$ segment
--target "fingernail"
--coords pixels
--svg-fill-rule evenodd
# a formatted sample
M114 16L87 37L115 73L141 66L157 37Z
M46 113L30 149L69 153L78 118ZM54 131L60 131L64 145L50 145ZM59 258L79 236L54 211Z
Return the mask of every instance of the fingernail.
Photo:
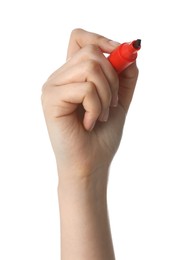
M90 131L92 131L94 127L96 122L93 122L90 127L89 130Z
M116 107L117 107L118 103L118 96L117 95L113 97L111 104L111 106Z
M114 47L116 47L120 45L120 43L115 41L110 40L109 42L111 46L112 45Z
M108 120L109 114L109 110L108 108L102 117L101 120L105 122Z

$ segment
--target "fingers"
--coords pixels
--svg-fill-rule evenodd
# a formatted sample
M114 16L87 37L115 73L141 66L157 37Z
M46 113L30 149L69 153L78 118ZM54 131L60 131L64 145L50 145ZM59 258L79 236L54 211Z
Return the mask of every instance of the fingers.
M119 46L120 43L113 41L112 41L109 39L98 34L86 31L82 29L74 29L71 34L68 48L67 55L67 59L71 57L83 47L87 45L92 44L98 46L101 50L102 52L109 53L115 49L115 47Z
M116 72L111 65L102 52L110 53L112 51L120 44L118 43L112 42L108 39L97 34L87 32L81 29L77 29L72 32L68 50L68 57L70 57L66 63L49 77L49 78L43 89L43 106L48 115L50 113L48 107L52 108L50 111L53 111L51 116L56 118L68 116L68 118L78 119L73 115L77 114L77 109L80 104L82 104L85 110L83 120L83 124L86 130L92 130L97 120L103 121L107 121L109 116L109 110L110 106L117 106L118 102L118 95L121 104L127 112L133 94L136 81L137 80L136 65L130 67L118 76Z
M80 65L82 66L75 67L77 66L71 67L69 73L64 74L69 78L65 78L62 80L71 80L75 79L77 83L78 82L86 82L93 83L95 87L99 97L101 104L101 111L100 118L98 118L102 121L106 121L106 116L111 102L112 96L109 84L102 70L100 65L96 62L92 60L87 60ZM74 77L73 79L69 76L71 75Z
M54 118L60 118L68 116L68 121L74 121L74 113L78 105L81 104L83 105L85 112L83 120L83 124L86 130L92 130L98 118L101 113L101 104L95 85L91 82L84 82L82 83L72 83L56 87L46 86L43 88L42 101L43 109L47 117ZM51 107L53 108L51 111ZM51 113L52 110L52 115Z
M108 61L101 52L97 46L93 45L88 45L83 48L76 54L63 66L53 74L50 76L48 83L55 86L59 86L72 83L79 82L92 82L94 85L98 94L101 104L101 112L99 118L100 121L107 121L109 113L109 106L116 106L118 99L119 79L117 74Z
M68 63L68 65L77 65L79 61L79 60L84 61L88 61L94 63L95 66L97 65L95 63L98 63L100 66L109 84L110 89L112 94L111 105L114 106L117 104L118 98L119 80L118 76L116 72L113 68L110 63L105 57L99 48L95 45L89 44L83 48L76 54L71 59Z
M97 93L101 107L101 112L99 118L102 122L107 120L107 115L111 102L112 98L112 94L110 88L109 83L106 78L102 70L100 65L96 62L92 60L88 60L86 61L81 63L76 66L75 65L68 68L61 72L54 81L54 85L55 87L75 83L90 83L86 85L89 89L89 87L92 84ZM75 85L78 87L78 91L80 92L81 90L80 85ZM70 94L68 90L66 93ZM49 83L52 85L50 81Z

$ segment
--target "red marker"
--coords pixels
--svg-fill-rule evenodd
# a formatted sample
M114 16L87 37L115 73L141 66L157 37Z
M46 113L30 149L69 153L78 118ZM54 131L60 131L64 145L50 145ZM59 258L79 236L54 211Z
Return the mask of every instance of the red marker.
M108 59L117 72L120 73L135 61L137 57L137 51L140 50L141 46L141 40L139 39L136 40L129 43L124 43L117 47L108 57Z

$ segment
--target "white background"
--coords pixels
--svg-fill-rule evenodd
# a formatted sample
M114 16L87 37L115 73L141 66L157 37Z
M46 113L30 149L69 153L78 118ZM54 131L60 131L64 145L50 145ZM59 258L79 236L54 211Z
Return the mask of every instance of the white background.
M140 74L133 102L128 115L123 137L120 147L111 166L108 199L112 232L117 260L173 260L185 260L185 168L185 96L184 61L185 29L184 1L166 1L126 0L103 1L71 0L62 1L35 0L25 1L1 0L0 5L0 259L5 260L17 259L22 260L54 260L60 258L58 201L57 200L57 176L55 162L47 134L40 103L41 87L49 75L65 62L66 50L71 30L78 27L101 34L114 40L122 42L142 38L142 47L138 59Z

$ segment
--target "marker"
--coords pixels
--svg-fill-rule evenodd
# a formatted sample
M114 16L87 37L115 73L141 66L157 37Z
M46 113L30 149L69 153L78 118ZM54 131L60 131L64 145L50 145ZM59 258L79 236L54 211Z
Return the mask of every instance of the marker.
M140 51L141 45L141 40L139 39L136 40L129 43L124 43L117 47L108 57L108 59L117 72L120 73L135 61L137 57L137 53L139 49Z

